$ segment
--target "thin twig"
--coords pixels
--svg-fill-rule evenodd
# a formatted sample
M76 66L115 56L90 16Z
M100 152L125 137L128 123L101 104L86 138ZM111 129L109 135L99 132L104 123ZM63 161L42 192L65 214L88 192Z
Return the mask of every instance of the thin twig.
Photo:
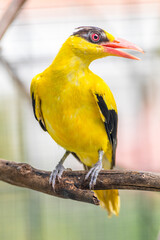
M15 83L17 87L17 89L19 89L21 94L26 98L29 103L31 102L30 96L24 85L18 76L14 71L10 64L9 63L4 57L0 56L0 61L3 65L5 69L6 69L13 81L13 83Z
M0 21L0 40L1 40L8 28L13 21L17 15L17 14L22 6L26 1L27 0L12 0L12 1L4 13Z
M8 7L4 13L0 21L0 40L1 40L8 28L13 21L16 17L21 8L26 1L27 0L12 0ZM4 67L7 71L16 85L17 85L20 90L20 91L26 98L26 99L30 101L30 97L25 87L7 60L1 55L0 58L0 60Z
M89 179L85 180L86 171L72 171L68 170L64 172L60 181L56 181L55 192L49 184L49 177L51 172L39 170L34 168L28 164L21 163L17 163L4 160L0 160L0 180L18 186L32 189L41 192L55 196L63 198L67 198L80 201L94 204L99 206L99 202L94 195L92 191L89 191ZM113 189L123 189L138 190L155 191L160 192L160 174L158 173L141 172L122 170L106 170L100 172L98 176L96 184L94 189L98 190Z

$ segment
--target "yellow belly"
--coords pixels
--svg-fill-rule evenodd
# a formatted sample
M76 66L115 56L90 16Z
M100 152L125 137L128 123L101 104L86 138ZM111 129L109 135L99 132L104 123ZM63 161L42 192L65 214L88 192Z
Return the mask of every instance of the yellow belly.
M59 82L53 80L49 77L45 76L45 78L40 82L39 86L39 90L41 102L41 107L45 124L48 132L55 141L64 148L72 152L75 152L80 158L82 162L89 166L90 166L98 161L98 151L102 149L106 154L109 161L111 161L111 145L109 142L104 123L103 122L96 102L93 95L92 89L94 89L101 94L101 91L105 92L107 97L110 101L114 99L107 85L102 80L97 77L96 81L93 81L95 75L88 74L81 76L81 77L78 83L74 82L69 82L68 78L63 80L59 79ZM114 100L113 102L109 105L114 105ZM99 86L100 90L98 88Z
M53 99L51 104L43 102L42 109L47 129L52 138L60 145L66 149L70 151L84 153L96 152L100 149L106 150L108 142L107 133L106 135L105 127L101 119L95 102L91 103L91 102L86 103L78 102L78 104L72 104L72 100L70 103L65 101L65 99L61 99L61 101L57 99ZM66 103L64 108L63 101L67 102Z

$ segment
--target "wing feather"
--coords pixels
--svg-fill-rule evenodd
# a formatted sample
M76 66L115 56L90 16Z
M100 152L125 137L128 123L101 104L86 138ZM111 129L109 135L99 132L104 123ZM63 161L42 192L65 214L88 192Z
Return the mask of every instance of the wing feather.
M41 108L41 101L40 99L35 92L32 92L32 103L34 115L36 119L37 120L44 131L47 131L43 117L42 111Z
M115 110L113 109L108 109L108 108L103 96L99 94L95 93L95 95L97 102L100 111L103 116L103 119L102 119L104 123L107 135L109 140L112 145L112 163L111 167L112 169L114 165L115 167L115 157L117 142L117 130L118 120L118 116Z

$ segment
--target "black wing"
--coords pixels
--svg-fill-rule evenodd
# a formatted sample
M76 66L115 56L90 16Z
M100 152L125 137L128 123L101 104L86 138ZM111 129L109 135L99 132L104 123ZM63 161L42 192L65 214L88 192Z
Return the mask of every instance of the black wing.
M42 114L42 111L41 114L40 113L41 117L40 119L37 118L35 109L36 105L35 96L34 98L34 93L32 93L32 103L34 115L36 119L37 120L44 131L47 131L44 121ZM39 111L41 111L41 102L39 99L39 103L36 103L40 105L39 107Z
M112 169L114 165L115 167L115 157L117 142L117 134L118 116L114 109L110 110L109 110L102 95L96 94L97 102L101 112L105 119L105 122L104 120L105 127L109 140L112 145L112 163L111 167Z

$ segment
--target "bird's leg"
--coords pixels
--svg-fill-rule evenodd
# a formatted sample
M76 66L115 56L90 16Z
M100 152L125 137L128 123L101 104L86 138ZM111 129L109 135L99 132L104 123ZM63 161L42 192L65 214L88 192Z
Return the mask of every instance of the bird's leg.
M102 168L102 161L104 152L101 150L99 150L98 153L99 157L98 161L89 171L85 177L85 179L88 179L90 175L91 177L91 181L90 179L89 187L90 189L94 188L94 186L96 183L97 177Z
M63 164L65 160L68 156L70 153L70 151L66 151L65 153L59 162L56 167L52 172L49 179L49 184L51 184L53 188L54 190L55 188L55 184L56 178L57 176L58 180L61 178L62 174L65 169L63 165Z

